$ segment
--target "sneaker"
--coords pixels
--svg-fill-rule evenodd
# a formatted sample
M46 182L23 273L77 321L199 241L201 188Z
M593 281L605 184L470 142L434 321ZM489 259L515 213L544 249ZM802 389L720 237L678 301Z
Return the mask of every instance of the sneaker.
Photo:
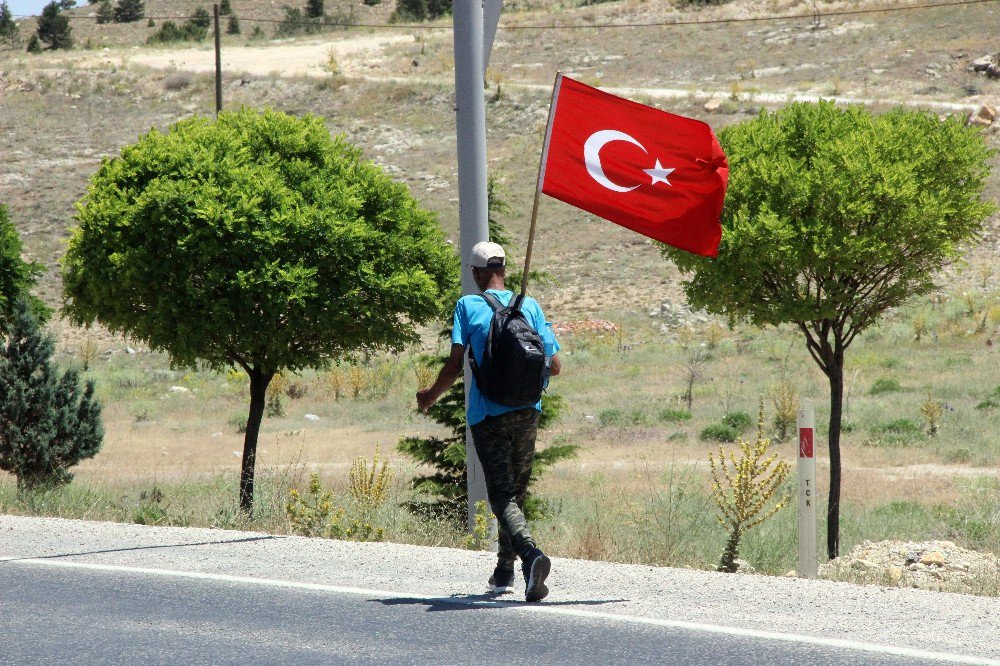
M551 566L550 560L539 548L534 548L522 557L522 569L526 582L525 599L529 602L539 601L547 596L549 591L544 582L549 574Z
M513 592L514 574L513 568L509 569L502 568L498 566L494 571L488 582L489 588L489 592L493 594L499 595Z

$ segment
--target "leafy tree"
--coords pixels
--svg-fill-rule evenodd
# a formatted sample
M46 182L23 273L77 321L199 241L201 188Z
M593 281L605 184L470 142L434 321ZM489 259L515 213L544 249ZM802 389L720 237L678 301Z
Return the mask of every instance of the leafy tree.
M110 23L114 21L114 9L111 3L111 0L101 0L96 11L96 23L101 25Z
M989 170L983 136L957 119L942 120L922 112L899 110L875 116L861 107L839 109L832 103L794 104L721 131L720 140L728 155L731 168L719 257L713 261L665 247L663 252L691 277L684 286L691 305L761 326L791 323L802 332L810 355L829 379L831 406L829 424L830 478L827 547L829 558L838 557L841 474L840 442L846 351L858 334L877 323L884 312L933 289L932 275L958 256L965 243L977 240L994 206L980 199Z
M207 33L208 30L212 23L212 18L208 11L203 7L198 7L194 12L191 19L189 19L190 24L202 29Z
M42 268L39 264L26 262L22 258L23 246L15 226L10 220L6 207L0 203L0 331L4 331L13 319L17 298L26 298L33 315L44 323L51 311L39 299L27 293L36 283L37 277L41 274Z
M452 14L452 0L397 0L396 8L392 16L392 20L412 20L421 21L432 20Z
M240 25L237 17L235 14L231 14L228 20L228 23L226 33L230 35L239 35L241 32Z
M423 515L443 516L461 523L465 520L468 500L467 486L466 425L464 380L460 378L426 413L430 418L450 431L448 437L405 437L398 442L397 450L419 463L434 468L433 473L416 477L412 485L420 494L406 505L412 512ZM504 246L506 251L513 247L513 240L502 221L515 215L506 199L510 194L491 176L488 182L488 219L490 240ZM579 446L574 444L560 444L537 450L532 465L532 486L556 461L576 457ZM539 422L539 429L545 429L556 421L564 405L561 396L545 393L542 399L543 410ZM539 518L544 512L543 502L528 491L524 509L526 517ZM522 272L508 258L507 289L519 290ZM534 285L550 280L547 274L531 270L531 279ZM448 356L424 359L433 364L443 363ZM442 338L451 341L451 329L442 331ZM449 296L452 304L459 295L457 291Z
M6 0L3 0L0 4L0 42L7 43L13 45L17 44L19 40L19 27L13 19L12 13Z
M38 18L36 34L39 40L47 45L48 49L69 49L73 46L72 33L68 18L62 14L60 5L53 0L43 8L42 14Z
M196 118L177 122L166 134L153 129L115 158L105 160L78 206L79 227L73 230L64 262L64 312L79 326L97 322L168 353L177 367L242 368L250 378L250 401L241 470L240 507L251 511L256 449L268 384L277 372L324 366L362 350L398 350L418 339L415 327L441 315L444 297L457 281L457 262L433 214L422 209L407 191L340 137L332 138L321 119L246 108L214 119Z
M308 18L320 18L324 16L324 0L307 0L305 13Z
M203 41L207 36L209 27L212 21L205 8L198 8L192 17L179 26L172 21L165 21L156 32L147 39L147 44L164 44L182 41Z
M141 20L145 14L144 0L119 0L113 11L113 17L115 22L120 23L127 23Z
M68 469L86 458L93 457L100 449L104 435L100 404L94 397L94 383L88 380L82 392L78 372L71 369L60 375L52 366L51 359L55 346L54 339L43 332L27 298L18 298L15 302L13 318L0 359L0 468L17 476L19 488L25 490L67 483L73 478Z

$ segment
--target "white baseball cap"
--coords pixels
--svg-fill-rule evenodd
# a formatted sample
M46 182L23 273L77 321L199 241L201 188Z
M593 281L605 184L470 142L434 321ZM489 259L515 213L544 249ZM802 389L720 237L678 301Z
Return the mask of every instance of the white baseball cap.
M505 265L505 253L503 248L499 244L491 242L480 242L475 245L472 250L471 257L468 263L469 266L479 268L503 268Z

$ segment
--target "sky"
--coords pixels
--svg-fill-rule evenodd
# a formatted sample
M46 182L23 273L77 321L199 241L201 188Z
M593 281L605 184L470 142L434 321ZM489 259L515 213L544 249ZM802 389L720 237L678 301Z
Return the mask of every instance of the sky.
M13 15L17 16L24 15L39 15L43 7L52 0L7 0L8 5ZM80 6L88 4L81 0L77 0L77 5Z

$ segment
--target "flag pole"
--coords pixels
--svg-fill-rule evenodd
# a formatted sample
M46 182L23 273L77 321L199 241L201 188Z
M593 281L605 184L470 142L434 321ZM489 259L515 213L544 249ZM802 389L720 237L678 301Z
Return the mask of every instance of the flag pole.
M550 110L540 160L532 210L526 254L523 269L521 288L521 296L526 295L537 217L541 193L545 175L545 168L551 136L555 108L562 77L562 72L557 72L550 102Z

